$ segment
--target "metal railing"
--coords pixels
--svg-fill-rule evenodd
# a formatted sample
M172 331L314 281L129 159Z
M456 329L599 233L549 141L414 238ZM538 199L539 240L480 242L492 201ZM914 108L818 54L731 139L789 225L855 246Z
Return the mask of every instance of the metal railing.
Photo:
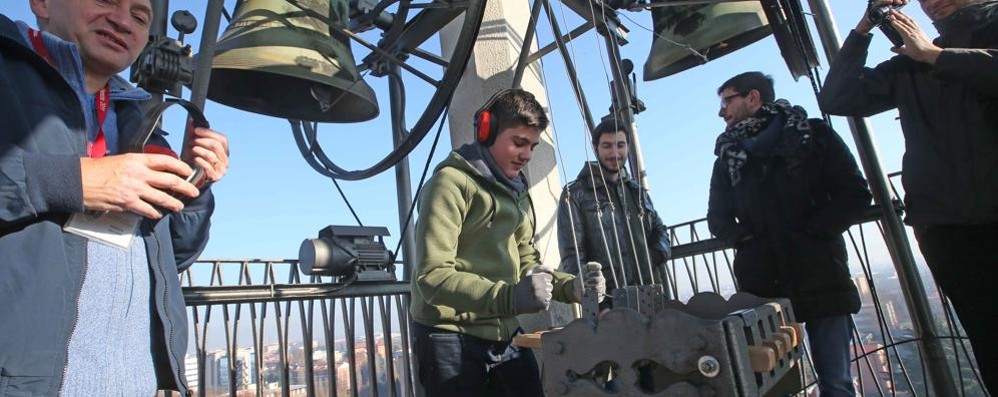
M229 395L234 396L413 396L412 371L408 332L408 282L385 282L344 284L334 278L303 276L293 260L247 260L201 260L181 276L185 299L189 307L195 351L187 357L187 381L197 396Z
M292 260L202 260L181 276L191 319L195 352L188 358L188 379L197 395L314 396L414 396L411 352L408 335L408 282L341 284L333 278L302 276ZM929 396L931 388L926 384L925 361L920 355L901 288L891 266L876 267L876 262L890 261L878 216L880 210L872 206L865 219L847 232L850 268L864 304L859 314L854 315L853 376L858 379L857 390L863 396ZM732 266L734 251L708 233L705 218L671 226L670 234L674 252L667 269L673 298L685 301L695 293L709 291L728 296L738 289ZM932 277L923 272L923 282L935 293L930 300L939 329L943 330L947 357L962 396L986 396L969 345L945 296L932 283ZM816 380L808 356L802 362L805 388L798 395L811 395ZM893 196L901 197L893 183L900 173L890 174ZM900 200L893 200L896 211L903 210Z

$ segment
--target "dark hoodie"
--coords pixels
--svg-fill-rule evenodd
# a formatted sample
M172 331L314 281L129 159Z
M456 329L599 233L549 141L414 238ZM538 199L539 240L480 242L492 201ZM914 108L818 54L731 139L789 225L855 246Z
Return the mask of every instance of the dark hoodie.
M491 178L511 189L517 195L522 194L526 189L526 179L522 173L518 173L514 178L507 177L497 163L488 148L477 142L467 144L463 145L456 151L479 172L484 176Z

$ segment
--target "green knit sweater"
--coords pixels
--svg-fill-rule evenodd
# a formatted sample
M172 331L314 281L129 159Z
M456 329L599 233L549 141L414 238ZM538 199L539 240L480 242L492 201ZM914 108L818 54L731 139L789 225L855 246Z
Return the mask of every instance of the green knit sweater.
M539 255L531 242L534 226L531 206L526 192L519 195L475 167L456 152L452 153L437 166L432 177L426 182L419 200L419 216L416 226L416 253L410 310L414 320L422 324L494 341L507 341L519 325L513 310L513 287L528 271L539 264ZM573 276L562 272L554 272L554 299L571 303Z

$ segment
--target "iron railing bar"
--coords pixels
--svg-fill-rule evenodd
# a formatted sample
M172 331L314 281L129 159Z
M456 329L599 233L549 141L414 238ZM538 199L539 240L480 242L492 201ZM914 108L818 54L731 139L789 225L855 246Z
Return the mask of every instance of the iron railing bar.
M355 298L352 297L341 300L344 329L346 338L347 352L349 363L349 375L351 395L354 397L358 397L358 391L357 389L358 383L356 367L355 328L354 320L355 310ZM349 311L347 305L347 301L349 301Z
M335 310L335 302L331 299L324 299L320 301L320 310L322 318L322 322L326 347L327 357L327 375L329 378L327 394L330 396L336 397L336 371L337 363L335 359L335 337L333 332L334 322L329 320L335 319L335 312L332 317L329 314L329 305Z
M224 303L280 302L287 301L334 298L403 294L409 293L410 287L409 282L358 282L345 287L340 283L306 284L273 284L246 286L205 287L184 287L183 292L187 306L195 306Z
M391 309L391 304L385 305L385 295L377 297L380 309L384 342L384 351L386 366L385 370L388 381L385 383L391 385L390 390L387 394L391 397L397 397L396 387L394 387L395 383L394 354L392 329L390 321Z
M374 297L365 297L360 298L362 303L361 307L364 326L366 351L369 370L370 389L373 397L378 397L377 364L376 350L377 346L374 334L373 325L373 309Z
M857 246L856 239L851 229L846 233L853 246L853 250L858 253L857 258L860 262L860 267L863 272L863 276L867 281L867 287L870 289L877 319L877 324L881 340L887 342L886 327L886 320L881 309L881 302L877 293L877 287L872 276L872 267L867 244L866 243L864 225L860 224L858 228L860 242ZM888 374L892 385L896 385L894 378L893 370L889 370ZM889 352L885 355L889 369L893 368L891 361ZM892 395L896 394L896 388L891 388ZM854 331L858 334L859 330L854 327ZM878 388L880 387L878 382Z
M307 317L306 314L304 301L298 301L298 310L302 331L302 337L304 340L304 366L306 393L307 397L315 397L314 371L313 332L313 328L314 300L309 300L308 305ZM300 276L296 269L292 268L290 272L294 283L301 283Z
M396 304L401 308L398 312L400 330L402 335L400 336L405 367L406 383L409 387L405 388L405 393L407 397L413 397L415 393L414 391L415 387L416 377L412 370L413 366L412 363L413 355L411 354L409 334L408 306L403 304L406 300L403 295L399 294L395 296Z

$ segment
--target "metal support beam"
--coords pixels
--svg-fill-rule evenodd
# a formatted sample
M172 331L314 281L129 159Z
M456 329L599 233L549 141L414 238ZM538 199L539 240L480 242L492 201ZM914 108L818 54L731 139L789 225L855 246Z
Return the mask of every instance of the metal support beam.
M629 139L629 161L633 176L643 191L648 191L647 173L644 164L639 135L631 96L632 92L628 71L622 68L622 58L620 54L620 40L612 23L608 22L608 29L604 35L607 51L609 58L613 80L612 87L614 102L614 114L622 124L630 126L631 132ZM663 281L664 295L669 299L674 298L670 282L666 273L663 271ZM649 275L654 275L654 269L648 268Z
M955 384L950 371L941 340L934 324L927 296L919 275L905 229L898 214L892 209L890 188L885 174L880 164L870 125L867 119L850 117L848 121L856 144L857 150L876 203L881 209L881 216L887 245L900 281L902 291L911 316L914 329L919 339L918 345L928 370L927 374L934 391L933 395L957 395ZM832 61L841 48L840 37L826 0L808 0L828 61Z
M549 0L541 0L552 29L556 44L564 62L572 87L584 117L587 127L590 132L595 128L594 120L577 75L574 64L567 49L555 14Z
M612 93L616 99L615 108L616 115L621 122L631 127L632 131L629 144L629 160L633 176L643 190L647 190L647 175L644 165L639 136L635 119L628 74L621 68L622 62L618 38L613 35L616 30L608 30L609 34L604 35L613 79Z
M401 242L402 258L402 280L411 281L412 264L415 256L415 243L414 228L412 218L408 216L413 202L408 155L395 164L395 168L397 191L397 202L400 226L400 233L405 239ZM393 65L388 75L391 109L391 114L393 137L393 142L396 148L404 141L408 134L405 128L405 90L401 75L401 70L397 65Z
M562 37L562 42L567 42L582 35L595 27L591 22L585 22ZM527 61L528 64L533 62L552 52L558 48L557 42L553 42L546 45L534 53L529 55Z
M150 27L149 38L166 36L169 16L169 0L151 0L150 4L153 16ZM151 98L143 102L143 109L148 110L159 104L163 101L163 94L154 92L150 92ZM137 67L139 61L136 61L131 67ZM162 121L160 121L157 126L161 126Z
M216 46L222 10L224 6L224 0L208 0L204 18L202 22L201 41L198 50L198 54L191 89L190 101L203 110L206 99L210 77L212 64Z
M524 71L528 63L528 58L530 49L533 42L540 12L541 0L534 0L531 10L530 16L518 60L515 70L512 84L512 88L520 88Z
M667 1L661 1L635 4L627 8L628 11L636 12L655 8L694 5L713 4L735 2L754 1L756 0L671 0Z
M622 26L616 12L602 1L592 0L559 0L565 5L583 19L595 26L599 32L603 32L613 29L622 29L616 33L620 36L619 41L621 45L627 44L626 37L627 29Z

